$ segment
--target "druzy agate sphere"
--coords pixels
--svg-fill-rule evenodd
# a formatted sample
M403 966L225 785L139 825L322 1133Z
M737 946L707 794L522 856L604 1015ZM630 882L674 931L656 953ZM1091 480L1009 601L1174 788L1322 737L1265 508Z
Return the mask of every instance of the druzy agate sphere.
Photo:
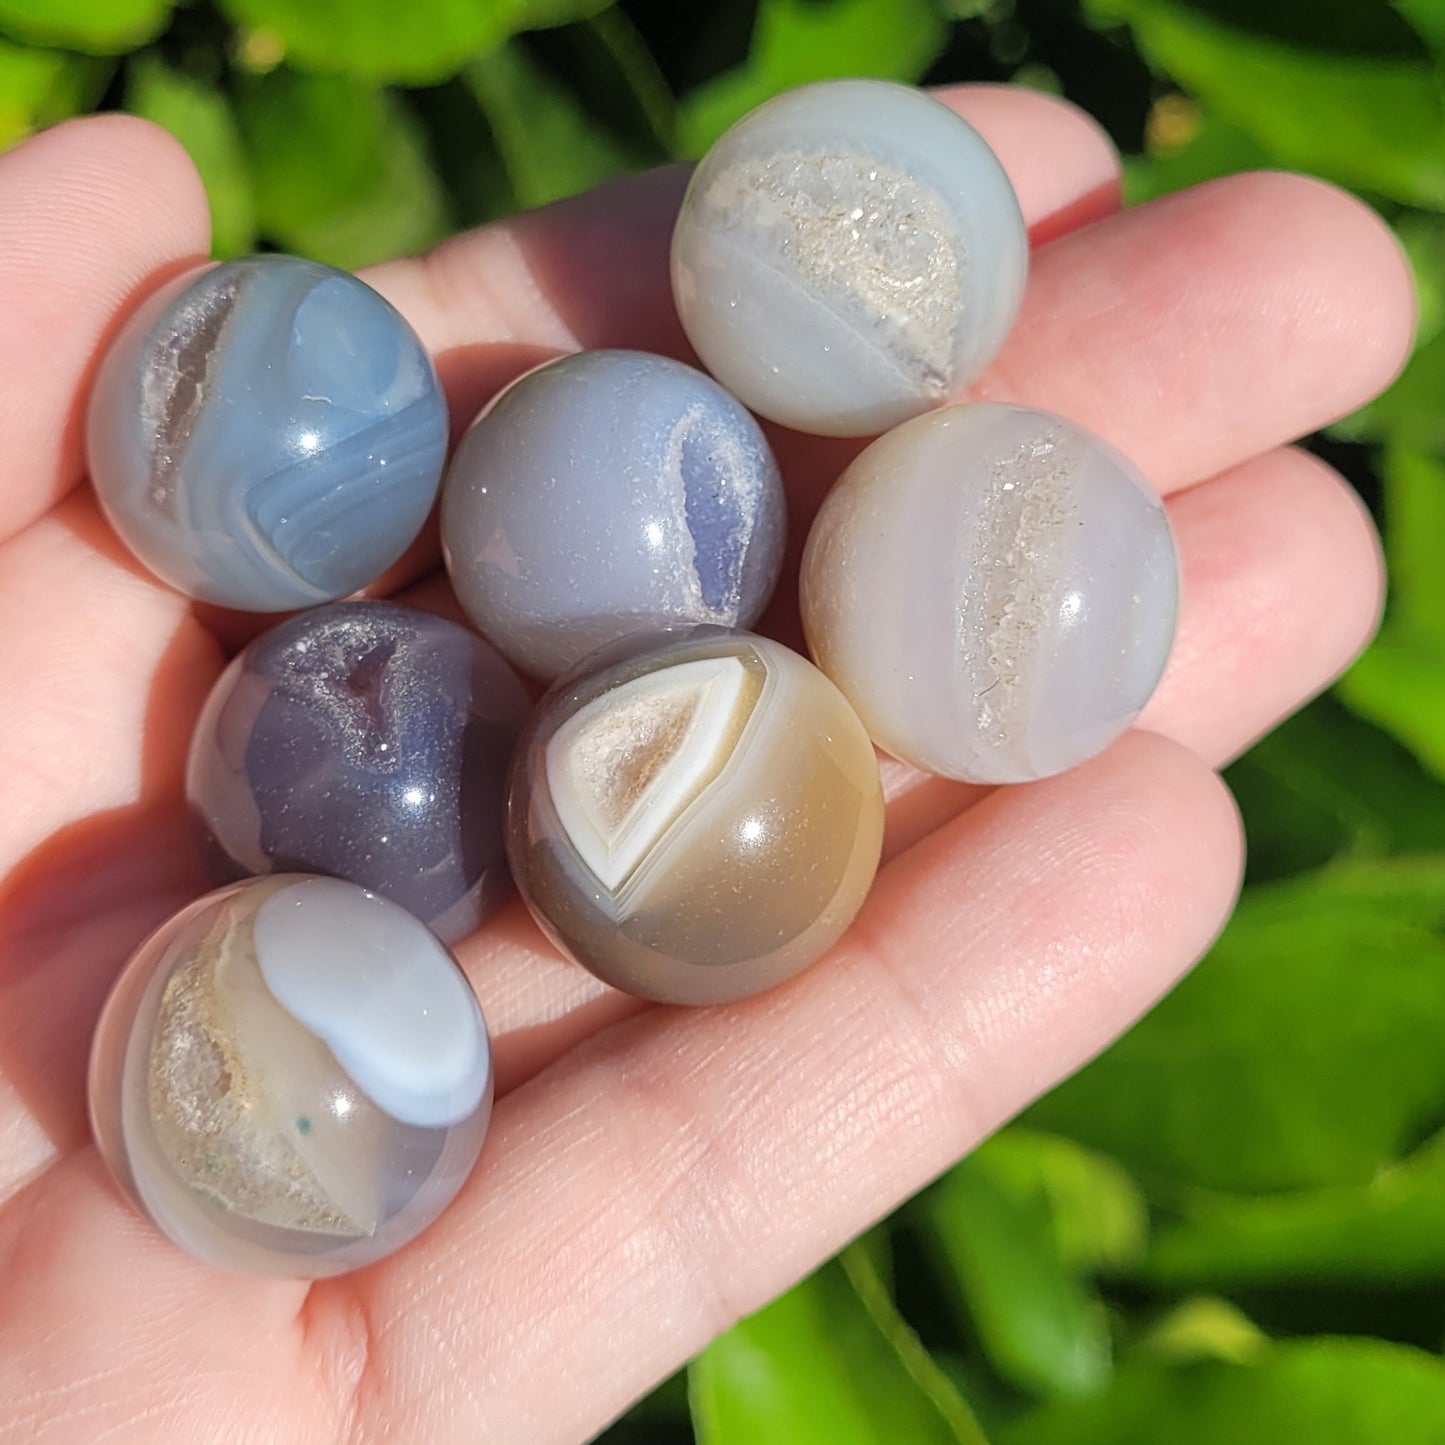
M747 627L760 615L779 575L787 521L777 465L751 414L708 377L678 361L635 351L601 350L561 358L523 376L499 396L466 434L448 472L442 507L442 543L459 600L475 625L523 670L553 680L597 648L620 638L674 625L707 624Z
M1098 753L1125 730L1153 692L1170 652L1179 598L1178 564L1166 514L1155 492L1124 457L1080 426L1042 411L995 404L950 407L904 424L864 449L829 495L807 540L800 585L804 627L814 658L849 698L882 748L928 771L985 784L1025 781L1060 772Z
M260 256L190 273L156 292L127 322L102 363L87 415L89 468L101 504L118 534L148 568L186 594L222 606L258 612L289 611L344 596L365 585L396 561L416 536L433 506L449 437L445 401L430 359L408 324L381 296L350 274L290 256Z
M403 905L448 942L466 936L509 892L502 833L505 781L512 750L530 705L520 681L497 652L465 628L429 613L390 602L358 601L318 607L271 628L238 654L214 686L195 729L188 765L187 794L212 874L219 883L254 874L300 872L327 874L365 886Z
M122 972L103 1010L92 1051L89 1086L92 1126L100 1151L120 1186L165 1235L195 1256L221 1267L271 1277L322 1277L371 1263L405 1244L432 1222L458 1192L477 1159L490 1113L493 1084L488 1036L471 988L442 943L400 907L353 885L332 879L282 876L240 883L208 895L174 915L141 946Z
M873 80L843 80L806 86L773 99L740 120L713 145L693 175L673 234L672 267L674 295L686 333L707 369L754 412L799 430L830 435L874 434L943 402L978 375L999 351L1018 310L1027 273L1027 239L1019 208L1006 173L981 137L946 106L913 89Z
M558 684L532 717L514 762L507 838L514 878L541 926L563 950L606 982L637 995L675 1004L716 1004L761 991L797 973L839 939L864 900L878 864L884 811L876 756L860 722L833 685L806 660L776 643L735 631L706 627L685 631L629 654L624 643Z

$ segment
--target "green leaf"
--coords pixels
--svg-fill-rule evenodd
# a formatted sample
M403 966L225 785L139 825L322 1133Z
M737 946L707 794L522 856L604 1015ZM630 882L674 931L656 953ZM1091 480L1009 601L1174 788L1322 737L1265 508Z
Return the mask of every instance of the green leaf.
M940 1264L942 1280L997 1371L1017 1387L1036 1395L1082 1395L1100 1388L1111 1370L1111 1342L1105 1310L1079 1276L1066 1266L1057 1244L1048 1203L1040 1194L1004 1188L986 1156L965 1159L921 1198L919 1212L925 1236Z
M1006 1193L1024 1205L1039 1204L1046 1210L1049 1234L1061 1260L1068 1269L1081 1274L1124 1269L1141 1259L1147 1243L1148 1211L1144 1196L1124 1169L1114 1161L1065 1138L1013 1125L991 1137L971 1157Z
M1089 8L1099 21L1127 21L1144 53L1222 118L1251 137L1280 164L1312 172L1393 198L1437 209L1445 207L1445 105L1433 57L1416 32L1381 0L1274 0L1266 6L1251 0L1091 0Z
M949 28L932 0L760 0L748 60L741 66L709 81L684 99L679 119L679 148L684 155L698 156L740 116L785 89L812 81L847 76L868 76L912 82L920 79L944 46Z
M1337 865L1286 882L1250 889L1215 951L1172 995L1102 1057L1034 1106L1029 1120L1111 1153L1129 1168L1153 1177L1156 1190L1187 1183L1244 1193L1364 1182L1407 1150L1445 1107L1445 990L1439 985L1445 973L1445 857Z
M610 0L395 0L220 0L221 9L238 25L263 38L259 49L298 68L374 81L434 82L453 74L467 58L503 42L517 32L570 22L606 8Z
M1152 1358L1178 1364L1214 1361L1242 1364L1254 1362L1268 1345L1267 1336L1236 1307L1225 1300L1209 1296L1194 1296L1184 1300L1150 1328L1133 1346L1129 1359Z
M249 166L231 105L221 89L169 67L157 53L147 51L133 58L127 68L126 95L127 109L166 128L187 149L206 187L212 215L213 253L220 258L251 252L255 245L255 212Z
M1385 454L1384 475L1387 491L1387 548L1392 582L1391 607L1379 638L1338 685L1342 696L1358 712L1395 735L1439 778L1445 778L1445 567L1445 462L1424 453L1393 446Z
M898 1314L865 1250L854 1247L784 1296L718 1338L691 1366L692 1414L699 1445L918 1445L986 1445L982 1432L953 1385Z
M1243 813L1249 845L1249 876L1252 881L1276 879L1318 867L1337 857L1381 857L1392 853L1445 852L1445 786L1421 767L1413 755L1391 736L1351 713L1332 696L1325 696L1291 718L1247 753L1226 775Z
M88 110L104 89L109 67L86 57L10 44L0 39L0 150L33 131Z
M165 28L176 0L0 0L0 32L35 44L67 47L91 54L116 54L141 46L157 36Z
M1146 1280L1164 1288L1203 1286L1227 1289L1254 1286L1373 1284L1397 1287L1403 1282L1437 1285L1445 1279L1445 1137L1438 1136L1405 1163L1383 1170L1365 1184L1254 1198L1202 1193L1187 1198L1181 1219L1160 1229L1144 1270Z
M535 207L581 192L619 172L638 168L652 158L643 149L625 142L601 125L521 44L514 41L469 64L463 75L488 121L519 207Z
M280 70L242 85L238 95L238 113L251 161L260 231L284 249L349 268L426 248L448 229L444 195L427 156L421 131L396 95L340 78L311 76Z
M1436 1445L1445 1437L1445 1368L1432 1356L1408 1348L1365 1339L1319 1339L1269 1346L1253 1364L1205 1363L1176 1369L1148 1362L1119 1373L1107 1394L1087 1401L1043 1407L1002 1433L1004 1445L1251 1445Z

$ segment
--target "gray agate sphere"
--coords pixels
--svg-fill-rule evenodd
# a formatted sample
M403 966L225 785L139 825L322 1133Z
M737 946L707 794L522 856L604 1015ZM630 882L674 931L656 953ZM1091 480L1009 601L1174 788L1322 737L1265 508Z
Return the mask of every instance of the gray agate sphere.
M880 747L921 768L953 778L990 784L1027 781L1060 772L1100 752L1127 728L1153 693L1170 654L1179 600L1179 566L1166 513L1156 493L1124 457L1084 428L1047 412L992 403L955 406L915 419L872 443L847 470L822 506L808 540L799 581L803 623L814 658L854 705Z
M466 979L442 944L403 909L356 886L332 879L282 876L240 883L208 895L174 915L138 949L121 974L102 1012L92 1050L89 1085L92 1126L99 1150L120 1186L163 1233L191 1254L216 1266L269 1277L321 1278L372 1263L408 1242L435 1219L461 1188L478 1157L490 1114L494 1081L483 1017Z
M186 792L215 881L276 872L323 873L370 888L404 906L448 942L465 937L509 895L502 829L506 775L514 744L530 705L521 683L500 655L466 628L429 613L390 602L359 600L316 608L271 628L241 652L214 686L193 733Z
M746 405L767 418L804 431L828 435L872 435L945 401L978 376L999 351L1017 313L1027 274L1028 241L1017 201L1003 168L982 138L950 109L917 90L875 80L842 80L806 86L773 99L734 124L711 148L692 177L675 229L672 254L673 287L680 318L703 364Z
M458 598L474 624L522 670L552 681L598 647L631 635L688 623L747 626L761 614L781 568L787 515L780 479L767 442L750 414L711 379L682 363L645 353L605 349L568 356L527 373L502 393L471 427L452 462L443 494L441 539Z
M222 606L257 612L287 611L342 597L367 584L398 559L419 532L435 500L449 437L446 404L431 362L417 336L387 301L353 275L287 256L260 256L186 274L148 299L124 326L101 367L89 407L87 441L90 471L101 505L119 535L148 568L186 594Z

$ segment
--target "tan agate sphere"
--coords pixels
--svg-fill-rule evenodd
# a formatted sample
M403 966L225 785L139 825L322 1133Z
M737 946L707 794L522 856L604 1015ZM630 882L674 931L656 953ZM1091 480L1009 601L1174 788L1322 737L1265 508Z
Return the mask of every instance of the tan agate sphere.
M836 943L862 905L879 862L884 806L876 756L862 724L836 688L806 660L775 642L729 629L704 627L654 640L643 650L612 649L560 683L540 704L514 758L509 801L508 850L515 881L542 927L563 950L608 984L656 1001L713 1005L760 992L798 973Z

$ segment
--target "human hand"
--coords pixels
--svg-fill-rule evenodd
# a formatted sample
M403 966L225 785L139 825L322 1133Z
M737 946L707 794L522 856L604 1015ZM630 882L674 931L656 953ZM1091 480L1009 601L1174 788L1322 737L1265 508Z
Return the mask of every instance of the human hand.
M1389 381L1408 349L1413 305L1407 271L1388 231L1356 202L1311 180L1273 175L1234 177L1118 216L1117 161L1092 124L1062 104L1027 92L971 87L948 93L1008 166L1039 252L1019 328L975 395L1039 405L1073 417L1116 443L1166 492L1184 563L1184 609L1174 661L1138 729L1085 768L1027 787L984 793L885 764L890 805L884 867L862 916L832 956L777 992L728 1008L683 1012L626 999L559 959L516 904L458 949L494 1030L500 1097L481 1164L448 1214L416 1243L371 1270L311 1285L222 1275L175 1250L127 1207L87 1142L83 1079L90 1032L108 983L143 933L203 888L180 785L190 724L244 622L199 611L140 571L103 523L81 478L80 424L91 367L119 320L145 292L207 251L205 200L188 162L165 135L113 116L63 126L0 158L0 656L11 699L0 741L7 804L0 837L0 1441L225 1442L579 1442L725 1327L812 1267L1117 1034L1199 955L1227 915L1240 871L1237 818L1213 769L1324 684L1363 644L1379 607L1378 555L1363 510L1326 466L1282 445L1360 404ZM511 374L554 351L594 345L680 350L664 265L678 175L648 176L469 236L370 274L434 349L460 424ZM814 507L857 445L780 435L779 456L793 493L793 564ZM449 605L423 547L392 578L430 605ZM770 629L796 644L794 600L781 598Z

